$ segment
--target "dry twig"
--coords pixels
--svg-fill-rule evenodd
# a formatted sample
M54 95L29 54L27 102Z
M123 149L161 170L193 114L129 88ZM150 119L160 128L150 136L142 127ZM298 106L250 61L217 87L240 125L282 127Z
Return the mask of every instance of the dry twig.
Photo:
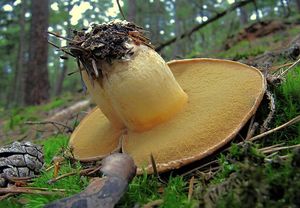
M26 189L37 190L44 191L48 191L49 189L49 188L35 187L26 187ZM52 188L49 190L53 191L62 192L66 192L66 190L64 189L60 189Z
M75 175L79 172L75 171L74 172L70 172L59 176L51 179L46 183L51 184L52 184L61 179L69 176Z
M261 138L266 136L279 130L287 127L296 123L300 121L300 115L297 116L289 121L275 128L270 130L258 135L253 137L248 140L250 141L254 141Z
M82 192L67 198L61 199L45 206L50 208L57 207L62 207L66 208L70 207L114 207L120 199L128 187L128 183L132 180L136 173L136 167L132 159L128 155L119 153L115 153L107 157L102 161L102 165L101 172L105 177L99 178L95 178L83 192ZM85 170L86 173L91 172L86 170Z
M300 61L300 57L299 59L292 64L292 65L282 72L280 74L281 77L286 75L290 69L291 69L297 65Z
M158 172L156 163L153 155L152 154L151 152L150 157L151 163L153 170L154 175L156 176L158 180L164 184L166 184L166 182L161 179Z
M259 149L261 151L263 151L274 148L274 147L278 147L284 145L284 143L278 143L280 144L276 144L271 146L264 147Z
M291 149L300 147L300 144L296 144L298 145L285 146L281 147L276 147L261 151L265 154L270 153L277 152L281 150Z
M155 200L148 203L144 205L143 204L143 208L152 208L160 205L164 202L163 199L157 199L159 200Z
M69 55L74 57L75 56L63 48L60 47L56 45L50 41L48 39L48 43L53 46L59 50L60 50Z
M183 177L184 177L192 173L200 170L209 166L214 165L212 164L217 164L218 162L218 160L215 160L211 161L200 166L189 171L188 171L181 175ZM209 168L211 168L210 166Z
M30 189L23 187L11 187L7 188L0 188L0 194L17 193L33 194L48 195L61 194L59 195L63 194L59 192L45 191L37 190L33 190L29 188Z
M180 37L175 37L168 40L157 47L156 50L158 52L160 51L167 46L170 45L178 40L191 36L193 33L199 30L205 26L215 21L229 13L229 12L234 11L238 8L242 7L254 1L252 0L246 0L244 1L240 1L235 3L230 7L226 10L222 11L223 12L218 13L211 18L204 22L196 25L189 30L180 35L178 36Z
M5 194L1 196L0 197L0 201L1 201L7 198L16 194L17 193L8 193L6 194Z
M274 97L270 91L268 90L266 90L266 95L269 101L269 107L268 105L269 110L270 110L268 115L266 119L264 121L260 129L260 133L262 133L269 129L268 124L269 126L269 124L273 118L275 111L276 107L275 106L275 101Z
M79 171L75 171L64 174L57 177L53 178L46 183L50 184L55 183L57 181L63 178L74 175L78 174L81 175L92 175L90 174L94 173L101 168L101 166L98 166L94 167L83 169L78 172Z
M25 124L32 125L37 125L35 124L41 125L50 124L54 126L60 133L61 131L62 130L58 127L61 126L65 128L69 130L66 132L71 133L75 130L74 129L60 122L54 121L35 121L37 122L33 121L28 121L26 122L25 123Z
M271 67L270 71L276 72L284 67L288 67L292 65L294 63L285 63L287 64L278 65L280 66L275 66Z
M188 201L190 201L192 197L193 193L194 185L194 181L195 177L193 176L192 176L189 182L189 186L188 197Z
M116 0L117 2L118 8L124 20L126 20L125 16L122 9L120 4L119 1L120 0Z

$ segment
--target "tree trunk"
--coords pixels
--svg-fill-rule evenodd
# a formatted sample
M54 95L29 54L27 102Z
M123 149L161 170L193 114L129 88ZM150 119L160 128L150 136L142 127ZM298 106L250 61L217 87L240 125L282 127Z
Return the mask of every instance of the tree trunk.
M66 53L65 56L68 58L64 60L63 64L62 69L58 76L55 89L55 96L57 96L61 95L63 88L63 82L65 78L67 71L68 67L68 63L69 57ZM66 25L67 31L67 37L71 38L70 37L71 35L71 31L70 27L71 25L70 21L71 17L68 17L67 20L67 27ZM67 9L68 15L71 9L72 9L71 0L69 0L68 3Z
M247 10L243 7L241 7L240 9L239 7L241 17L240 15L240 22L243 26L247 24L248 24L248 15Z
M178 1L174 2L173 3L174 8L175 26L175 35L176 37L180 35L182 33L181 30L182 21L179 16L180 2ZM176 41L178 42L175 42L174 46L173 55L172 53L174 59L175 59L182 56L182 43L181 41Z
M30 34L29 59L29 63L26 71L25 90L25 104L30 105L36 105L48 101L49 97L49 87L50 89L47 62L48 54L47 31L48 27L49 5L49 0L32 0L31 11L32 15L31 24Z
M259 23L260 21L260 16L258 10L258 8L256 0L253 0L253 4L255 9L256 19Z
M299 14L300 12L300 0L295 0L296 2L297 7Z
M287 12L285 6L285 4L283 0L280 0L280 1L282 8L284 17L288 16L287 15Z
M128 0L128 18L127 16L128 21L135 22L136 22L136 0Z
M27 8L27 1L23 0L20 6L19 27L20 27L19 40L19 45L17 57L17 62L13 83L13 93L12 91L13 97L13 101L18 104L18 105L23 104L23 100L24 92L23 94L24 84L24 71L26 63L25 56L25 40L26 36L25 31L25 15Z
M151 30L151 38L154 44L156 44L160 42L160 33L161 27L160 23L161 19L161 5L159 0L155 0L154 3L155 14L152 19L153 21L153 22ZM154 25L154 29L153 27Z
M64 60L63 65L61 71L58 75L55 89L55 96L60 96L62 92L63 88L63 82L65 78L67 72L68 66L67 62L68 63L69 58L66 54L67 58L67 59Z
M291 13L290 5L290 1L288 0L286 0L286 4L287 16L285 17L289 17Z

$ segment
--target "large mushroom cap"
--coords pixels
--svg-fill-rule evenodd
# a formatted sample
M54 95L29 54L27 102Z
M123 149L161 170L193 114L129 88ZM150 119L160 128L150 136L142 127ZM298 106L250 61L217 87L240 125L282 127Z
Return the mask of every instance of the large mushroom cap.
M100 159L104 158L108 154L114 152L119 146L120 142L119 142L122 131L121 129L115 129L97 106L86 116L76 128L71 136L70 140L69 145L75 158L81 161L88 161Z
M123 138L122 145L122 150L132 156L137 166L151 172L150 154L152 153L155 159L158 171L166 171L172 169L178 168L193 161L198 160L210 154L231 140L253 114L261 102L266 87L265 80L260 71L252 67L232 61L209 59L192 59L190 60L173 61L168 63L177 81L185 92L188 94L189 99L187 105L172 119L155 127L148 131L142 132L137 132L129 131L125 134L119 129L112 130L109 126L108 120L104 117L99 109L94 110L82 121L75 132L71 135L70 145L73 149L73 153L76 159L81 160L96 158L104 154L108 154L114 150L119 144L119 138Z

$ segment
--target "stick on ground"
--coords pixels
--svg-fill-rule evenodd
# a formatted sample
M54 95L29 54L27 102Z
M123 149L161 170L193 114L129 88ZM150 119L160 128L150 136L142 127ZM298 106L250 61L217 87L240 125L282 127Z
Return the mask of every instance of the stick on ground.
M298 115L298 116L292 119L284 124L281 125L275 128L270 130L258 135L253 137L248 140L250 141L254 141L261 138L266 136L279 130L287 127L296 123L300 121L300 115Z

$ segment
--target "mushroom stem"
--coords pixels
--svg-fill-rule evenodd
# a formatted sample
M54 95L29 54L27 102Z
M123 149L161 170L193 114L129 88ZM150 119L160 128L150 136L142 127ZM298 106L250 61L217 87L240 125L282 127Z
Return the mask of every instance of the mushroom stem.
M102 112L109 120L114 127L119 129L124 127L124 124L120 118L113 109L113 107L109 97L108 96L106 92L102 87L99 80L95 80L93 84L91 82L86 71L84 69L82 72L82 77L84 81L88 91L90 94L93 100L101 110Z
M137 45L134 43L127 43L133 48L134 54L125 60L113 60L111 65L102 60L99 64L105 75L102 79L102 84L95 82L93 88L87 76L82 76L87 85L88 89L98 106L108 118L116 126L122 126L121 123L126 127L131 130L140 132L151 129L155 126L168 120L181 110L187 101L188 96L178 84L168 66L162 58L152 49L144 45Z

